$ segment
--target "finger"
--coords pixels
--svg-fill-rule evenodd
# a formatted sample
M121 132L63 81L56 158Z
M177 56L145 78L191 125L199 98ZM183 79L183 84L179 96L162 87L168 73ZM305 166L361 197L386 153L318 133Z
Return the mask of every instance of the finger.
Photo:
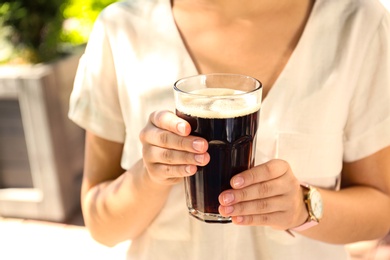
M179 117L170 111L163 110L161 111L156 111L151 114L149 118L149 121L154 125L159 128L164 129L182 136L187 136L189 135L191 131L191 127L189 123L183 119Z
M143 129L140 133L140 139L143 144L151 144L156 146L170 149L187 151L197 153L205 153L208 148L208 142L204 139L199 137L193 136L181 136L173 133L153 126L150 126Z
M152 175L159 181L163 181L170 180L171 182L175 182L180 180L184 177L190 176L196 173L197 169L198 168L194 165L175 165L157 164L153 164L149 167L149 171L156 172L160 173L156 175Z
M238 225L255 226L268 226L281 230L285 230L289 228L291 228L292 223L288 219L292 219L287 216L286 212L284 212L278 211L280 212L275 212L267 214L250 215L242 216L234 216L232 217L232 221L233 223Z
M286 211L288 207L282 200L281 196L277 196L279 197L275 197L244 202L239 203L232 205L224 206L220 205L219 210L220 214L224 216L237 216L246 215L265 214L269 214L275 212L282 211Z
M208 153L196 154L189 152L167 149L155 146L147 145L143 147L143 159L149 163L157 163L171 165L180 165L189 164L203 166L207 164L210 160L210 156Z
M265 163L257 166L234 176L231 180L231 186L235 189L247 187L253 184L267 181L275 179L287 173L290 169L288 163L282 160L275 159Z
M227 190L222 192L219 196L219 201L221 205L225 206L234 204L245 201L250 201L258 199L262 199L280 195L290 192L288 191L293 188L288 185L284 188L285 182L280 178L274 180L257 183L250 186L239 189L234 190L234 189Z

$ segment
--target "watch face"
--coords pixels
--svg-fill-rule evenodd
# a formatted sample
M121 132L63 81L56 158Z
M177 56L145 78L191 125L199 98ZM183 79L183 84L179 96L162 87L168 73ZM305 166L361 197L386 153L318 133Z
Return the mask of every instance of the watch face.
M323 214L323 210L322 199L321 195L317 190L313 189L310 198L310 202L313 215L318 219L322 219L321 218Z

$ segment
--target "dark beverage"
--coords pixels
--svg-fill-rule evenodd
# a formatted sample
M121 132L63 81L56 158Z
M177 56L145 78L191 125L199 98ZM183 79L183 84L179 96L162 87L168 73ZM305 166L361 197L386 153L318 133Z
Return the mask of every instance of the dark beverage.
M218 211L219 205L218 198L221 192L231 188L230 183L231 179L234 175L250 168L254 165L256 138L262 94L262 87L259 81L249 76L234 74L217 73L188 77L177 81L174 86L176 114L189 122L191 126L191 134L206 139L209 143L210 162L204 167L198 166L197 171L193 176L184 178L187 207L191 215L205 222L216 223L230 223L232 218L220 215Z
M219 204L218 197L221 192L231 188L230 183L231 178L236 174L254 166L254 154L256 134L258 126L259 111L246 115L230 118L203 118L182 113L177 110L177 115L188 121L191 125L192 130L191 134L205 138L209 143L209 147L208 152L211 158L210 163L203 167L199 167L196 174L187 178L185 183L188 194L187 203L190 209L197 212L193 215L202 214L219 214L218 210ZM214 222L205 218L204 221L209 222ZM231 222L229 219L221 222Z

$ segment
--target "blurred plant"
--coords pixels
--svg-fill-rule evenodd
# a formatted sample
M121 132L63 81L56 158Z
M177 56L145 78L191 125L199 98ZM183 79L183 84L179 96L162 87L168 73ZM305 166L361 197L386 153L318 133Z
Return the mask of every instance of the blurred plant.
M70 2L65 6L63 14L66 19L64 24L64 28L63 32L61 36L62 41L72 44L82 44L87 42L88 38L94 22L98 16L101 11L107 6L117 1L118 0L86 0L82 1L78 0L67 0Z
M8 57L8 60L22 59L25 62L37 63L51 60L58 55L58 48L62 25L64 18L62 14L62 10L67 3L67 0L8 0L0 0L0 25L4 28L0 29L5 33L4 37L13 47L12 57Z
M84 43L88 40L89 33L96 18L102 9L117 0L86 0L82 1L78 0L0 0L0 63L35 63L52 61L64 54L66 49Z

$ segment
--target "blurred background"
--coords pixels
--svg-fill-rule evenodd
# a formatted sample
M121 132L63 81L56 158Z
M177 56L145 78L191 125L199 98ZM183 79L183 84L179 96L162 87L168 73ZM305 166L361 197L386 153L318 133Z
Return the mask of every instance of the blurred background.
M113 248L107 248L93 241L84 226L84 222L81 214L79 197L82 174L83 158L84 131L67 119L68 104L78 61L83 52L94 22L101 10L117 0L0 0L0 259L124 259L129 242L123 243ZM380 241L369 241L348 246L356 259L390 259L388 238ZM390 0L381 1L390 11Z
M85 229L80 207L80 192L83 162L84 131L71 122L67 117L69 99L79 59L83 52L95 19L104 8L117 0L0 0L0 259L125 259L127 244L119 245L114 248L107 248L93 241Z
M35 1L21 0L0 0L0 64L11 64L49 62L59 58L59 57L72 51L72 49L87 42L89 34L95 20L102 9L117 0L85 0L81 1L73 0L39 0Z

